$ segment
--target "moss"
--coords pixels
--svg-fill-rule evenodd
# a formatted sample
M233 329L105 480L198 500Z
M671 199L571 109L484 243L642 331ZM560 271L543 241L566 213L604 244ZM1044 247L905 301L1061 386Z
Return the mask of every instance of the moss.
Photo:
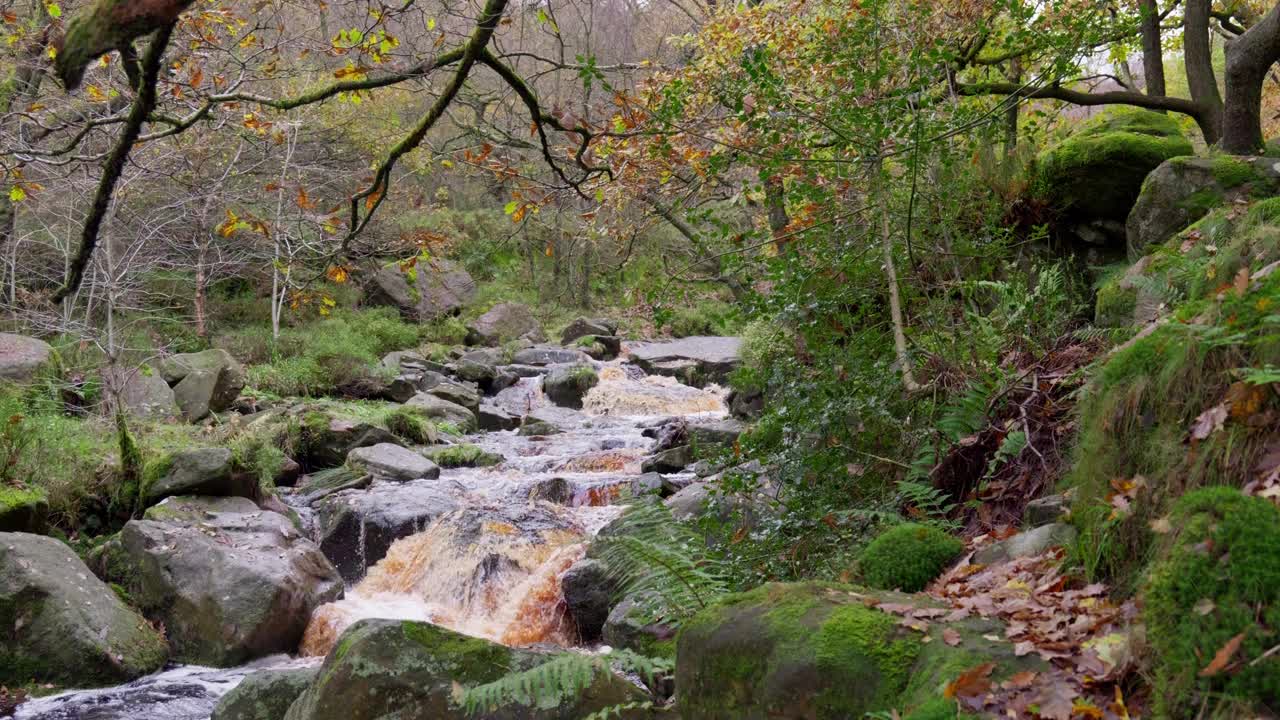
M1137 289L1121 287L1117 281L1106 285L1098 291L1097 296L1095 314L1095 322L1098 326L1107 327L1123 327L1132 323L1137 300Z
M890 707L906 687L909 673L920 647L918 638L898 635L898 618L861 605L848 605L834 610L819 629L814 642L814 650L819 670L825 674L837 675L845 673L861 674L870 659L879 678L878 688L868 707L861 697L853 703L847 703L848 690L831 690L817 698L820 707L824 707L835 716L841 711L856 712L860 709Z
M979 716L961 712L958 707L958 703L954 700L939 697L933 699L922 705L904 717L904 720L977 720Z
M1227 155L1216 155L1212 158L1211 165L1212 173L1216 181L1225 188L1231 188L1241 185L1256 178L1257 173L1251 164L1236 157Z
M1262 657L1280 641L1280 531L1280 509L1263 499L1247 497L1234 488L1212 487L1187 494L1179 501L1171 524L1178 532L1166 556L1152 567L1144 590L1147 633L1152 649L1156 715L1163 717L1178 715L1182 709L1220 702L1221 697L1262 708L1280 705L1280 656ZM1233 659L1241 662L1230 671L1202 678L1200 672L1221 648L1236 636L1244 636ZM1211 603L1209 613L1198 610L1205 602Z
M1196 191L1178 202L1179 207L1186 210L1194 215L1202 215L1217 207L1221 206L1224 200L1224 194L1219 189L1209 187Z
M470 467L489 467L501 463L504 459L499 455L489 453L472 444L458 444L429 449L423 453L434 462L445 468Z
M36 504L47 501L47 497L43 489L31 487L21 488L6 486L0 486L0 515L4 515L8 511L21 507Z
M919 591L942 572L945 567L960 554L964 546L962 542L936 527L913 523L906 523L892 528L875 539L865 548L859 559L859 567L864 581L873 587L885 589L899 589L909 592Z
M385 421L388 430L394 434L412 443L421 445L432 444L436 442L438 437L436 424L422 412L414 408L401 406L386 416Z

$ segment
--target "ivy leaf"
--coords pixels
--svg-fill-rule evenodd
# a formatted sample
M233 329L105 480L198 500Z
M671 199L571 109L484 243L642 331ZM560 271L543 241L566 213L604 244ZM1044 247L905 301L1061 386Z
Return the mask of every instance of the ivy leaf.
M513 200L507 203L504 207L504 213L508 215L514 214L519 204L518 202Z
M52 2L45 5L49 15L53 18L60 18L62 15L62 10L58 3Z
M9 198L11 202L22 202L26 197L26 192L20 185L13 185L9 193Z

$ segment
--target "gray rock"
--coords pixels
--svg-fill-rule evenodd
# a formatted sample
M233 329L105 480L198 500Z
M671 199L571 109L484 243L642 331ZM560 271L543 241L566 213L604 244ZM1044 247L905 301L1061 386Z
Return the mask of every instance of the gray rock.
M176 401L174 391L156 370L148 366L134 368L105 368L102 372L102 379L109 393L113 393L129 415L139 418L161 420L176 418L181 413Z
M1268 197L1280 192L1280 159L1261 157L1241 157L1233 159L1252 172L1243 172L1233 176L1220 172L1219 158L1179 157L1164 162L1148 175L1126 221L1126 236L1130 259L1135 260L1145 254L1149 248L1162 243L1204 216L1213 208L1230 206L1234 200L1255 197Z
M245 368L223 349L212 349L197 353L177 354L160 362L160 371L165 381L174 386L175 398L184 415L190 420L199 420L211 413L222 412L230 408L243 389L246 379Z
M764 411L764 392L757 390L740 391L734 388L726 399L731 415L735 418L743 420L752 420L760 418Z
M498 372L495 365L464 357L454 364L453 372L459 379L482 384L491 383L497 376Z
M521 426L521 417L493 404L481 403L477 413L479 430L495 431L516 430Z
M518 433L521 436L531 437L548 436L558 434L564 431L554 424L536 419L532 420L526 417L519 428Z
M480 391L470 384L465 384L444 380L425 389L427 393L464 407L474 413L478 409L481 398Z
M380 363L383 368L396 372L400 372L404 370L426 370L428 361L421 353L413 350L402 350L388 353L384 355Z
M423 530L436 518L459 508L455 497L459 492L451 484L434 481L401 483L374 482L367 490L347 490L327 496L317 506L320 548L348 583L356 583L370 567L382 559L393 542Z
M583 399L589 390L599 384L599 377L591 366L583 364L557 368L543 378L543 394L556 405L580 410L583 406Z
M500 303L478 318L468 329L467 343L471 345L495 346L524 337L534 338L538 342L543 340L541 327L528 307L517 303Z
M630 491L633 496L639 496L653 494L661 494L665 486L664 478L660 473L654 472L647 472L633 479L630 485Z
M176 453L170 456L166 472L144 489L144 499L147 505L152 505L168 497L180 495L229 496L253 497L256 493L252 483L233 478L233 454L228 448L200 448Z
M225 667L270 654L295 651L312 612L320 605L341 598L344 586L336 570L312 542L303 538L285 516L262 510L244 498L171 497L147 510L142 520L131 520L103 551L101 568L109 580L121 584L147 616L163 623L176 659L185 662Z
M477 427L477 418L476 413L465 407L428 393L418 393L403 405L419 409L424 415L435 420L451 423L457 426L460 431L464 433L472 431Z
M539 500L562 505L567 505L572 502L574 494L574 487L567 479L560 477L554 477L536 482L530 489L528 493L528 499L534 501Z
M383 443L402 444L401 440L388 430L371 424L333 417L322 411L304 414L302 445L298 459L307 470L312 472L321 469L342 466L351 450Z
M745 428L743 424L735 420L722 420L720 421L692 424L687 425L687 435L691 444L698 445L730 445L736 441Z
M550 368L543 366L516 364L502 366L501 370L515 375L521 378L539 377L544 376L550 372Z
M628 596L611 609L602 628L602 637L605 644L613 647L630 649L647 656L672 656L675 649L671 645L676 636L677 628L668 624L657 622L651 622L639 596Z
M346 462L352 468L370 473L376 478L392 481L404 482L419 479L434 479L439 477L440 469L436 464L419 454L395 444L381 443L375 445L353 449L348 454Z
M599 318L590 319L583 317L578 317L561 332L561 344L566 345L585 336L613 336L617 334L618 324L611 320Z
M250 674L222 698L214 710L210 720L282 720L291 705L318 677L319 668L306 668L261 670Z
M665 503L674 518L679 521L688 521L702 516L706 511L711 495L707 481L694 481L682 488L666 499Z
M167 651L163 638L140 616L121 602L114 591L97 578L69 547L52 538L24 533L0 533L0 662L0 685L22 686L32 682L87 686L121 683L159 669L166 661Z
M52 349L48 343L35 338L9 333L0 333L0 379L18 382L25 382L31 380L40 368L50 361Z
M396 262L381 268L374 273L364 288L366 305L395 307L404 318L413 322L427 322L444 316L456 314L475 297L476 284L470 275L458 265L446 260L433 259L415 264L412 273L405 273Z
M1063 523L1051 523L1017 534L979 550L974 556L973 562L985 565L996 564L1023 557L1030 557L1044 552L1053 547L1067 546L1073 543L1077 536L1077 530L1071 525Z
M585 353L576 349L569 349L551 346L539 346L518 351L512 357L512 363L518 365L541 366L560 364L584 363L589 361L590 357Z
M723 383L740 362L741 339L736 337L711 337L696 336L663 343L651 343L631 346L628 351L633 361L649 374L670 374L686 382L679 374L692 366L694 377L688 378L686 383L700 387L713 383Z
M1028 527L1037 527L1057 522L1063 518L1069 511L1069 504L1065 496L1061 494L1055 494L1032 500L1025 507L1023 516L1024 522Z
M642 472L675 473L683 470L695 461L692 447L684 445L659 452L646 458L642 463L641 468Z
M600 639L611 607L615 588L609 577L607 566L600 560L585 558L574 563L560 578L562 593L570 615L574 621L583 642L593 642Z

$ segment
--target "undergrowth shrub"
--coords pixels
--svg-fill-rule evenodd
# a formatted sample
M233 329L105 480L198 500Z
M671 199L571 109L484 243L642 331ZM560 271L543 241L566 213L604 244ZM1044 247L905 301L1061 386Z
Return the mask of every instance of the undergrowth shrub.
M1166 556L1152 567L1144 590L1147 636L1153 651L1153 686L1158 717L1185 717L1191 708L1208 708L1198 716L1218 718L1255 716L1265 708L1280 707L1280 653L1275 652L1280 636L1280 509L1265 499L1246 496L1234 488L1216 487L1190 492L1179 501L1170 523L1175 533ZM1215 655L1232 645L1238 647L1215 669Z
M964 549L963 542L934 526L915 523L905 523L887 530L866 546L859 559L859 567L863 580L871 587L883 589L899 589L906 592L918 592L943 571Z

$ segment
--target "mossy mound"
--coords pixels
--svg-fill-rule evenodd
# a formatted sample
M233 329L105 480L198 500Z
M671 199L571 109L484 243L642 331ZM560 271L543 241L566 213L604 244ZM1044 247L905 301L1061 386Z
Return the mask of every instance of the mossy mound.
M953 701L951 715L937 715L945 686L965 671L985 662L996 662L993 678L1002 679L1022 669L1044 669L1039 658L1018 658L995 621L975 619L951 624L933 623L928 635L901 626L899 618L871 607L883 601L929 606L928 598L864 590L845 585L812 582L791 584L770 583L742 594L730 595L685 623L677 640L676 684L681 716L689 720L844 719L897 709L900 716L955 717ZM954 647L940 639L943 629L956 629L962 642Z
M1100 361L1080 405L1075 461L1065 483L1076 488L1072 516L1081 533L1076 557L1093 577L1112 581L1127 592L1151 557L1153 535L1149 523L1165 515L1178 497L1199 487L1220 484L1225 478L1242 485L1255 477L1278 429L1276 396L1268 387L1280 362L1280 336L1275 331L1275 308L1280 307L1280 273L1256 267L1272 259L1276 244L1254 245L1250 234L1226 236L1215 252L1203 246L1173 255L1157 257L1152 266L1178 268L1166 276L1188 295L1171 305L1168 321L1149 327Z
M502 456L487 452L474 444L457 444L432 448L422 452L425 456L443 468L473 467L488 467L500 464L503 460Z
M1234 488L1216 487L1190 493L1179 501L1171 523L1177 534L1166 557L1152 567L1144 590L1147 633L1153 652L1153 686L1158 717L1180 716L1187 708L1209 707L1212 717L1260 717L1262 708L1280 707L1280 654L1265 655L1280 642L1280 508L1263 499L1246 496ZM1211 672L1213 660L1223 647L1239 642L1225 666ZM1253 704L1258 712L1245 712Z
M438 442L438 433L435 423L424 413L414 408L401 406L386 416L385 423L389 431L401 438L411 443L421 445L429 445Z
M25 487L21 488L0 485L0 532L19 532L42 533L46 529L49 506L46 492L41 488Z
M960 540L933 526L914 523L906 523L892 528L879 536L864 549L859 559L859 566L863 580L872 587L883 589L897 589L907 592L920 591L935 578L962 552L964 545Z
M1124 220L1137 198L1145 176L1169 158L1190 154L1194 150L1173 117L1139 109L1116 108L1101 114L1038 156L1032 191L1040 200L1068 216L1088 220Z

